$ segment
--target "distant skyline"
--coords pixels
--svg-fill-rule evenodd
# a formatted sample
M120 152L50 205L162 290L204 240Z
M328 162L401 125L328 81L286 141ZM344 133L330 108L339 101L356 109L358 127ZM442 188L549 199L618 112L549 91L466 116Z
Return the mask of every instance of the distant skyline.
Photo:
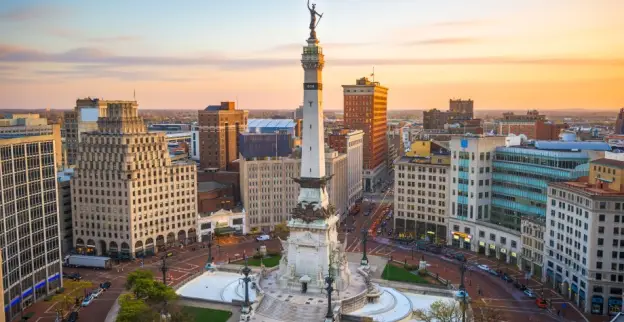
M0 108L72 108L76 98L89 96L110 99L131 100L135 89L140 107L146 109L198 109L223 101L238 101L241 109L295 109L302 100L303 71L299 62L301 49L308 35L309 16L305 0L163 1L120 1L93 2L22 0L5 2L0 8L0 29L4 30L0 43ZM375 66L375 79L389 88L389 109L447 109L449 98L472 98L477 110L576 109L612 109L615 113L624 103L624 1L618 0L526 0L522 1L462 0L417 1L413 0L317 0L317 10L324 14L317 31L326 56L324 75L324 107L333 110L342 109L342 84L353 84L357 78L370 75Z

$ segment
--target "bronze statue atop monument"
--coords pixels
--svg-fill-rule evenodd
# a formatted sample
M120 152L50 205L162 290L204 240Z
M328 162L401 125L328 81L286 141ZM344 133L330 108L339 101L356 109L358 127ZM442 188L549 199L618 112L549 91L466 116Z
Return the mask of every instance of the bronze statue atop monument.
M317 4L314 4L310 5L310 0L308 0L308 3L307 3L310 14L310 23L309 27L310 31L310 39L316 39L316 34L315 29L318 25L319 22L323 15L318 13L315 8ZM319 17L317 21L317 16Z

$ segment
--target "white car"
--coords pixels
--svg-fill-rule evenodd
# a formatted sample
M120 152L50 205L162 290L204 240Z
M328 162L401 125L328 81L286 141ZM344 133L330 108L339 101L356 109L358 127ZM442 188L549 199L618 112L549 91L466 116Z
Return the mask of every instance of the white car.
M104 290L101 288L98 289L92 293L92 296L95 298L99 297L103 292Z
M533 292L532 290L528 289L527 288L524 292L524 294L531 298L535 298L536 296Z
M490 270L490 269L487 265L481 264L482 265L478 265L477 267L482 270L485 271L489 272Z
M265 241L270 240L270 236L265 234L263 235L261 235L257 237L256 238L257 241Z
M86 297L83 301L81 305L81 306L85 307L87 306L93 301L94 297L91 295L90 295Z

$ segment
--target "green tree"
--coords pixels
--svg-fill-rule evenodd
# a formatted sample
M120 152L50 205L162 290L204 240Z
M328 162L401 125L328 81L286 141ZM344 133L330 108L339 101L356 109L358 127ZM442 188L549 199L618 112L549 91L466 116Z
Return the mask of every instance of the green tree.
M413 313L416 318L425 322L457 322L461 321L462 316L462 312L461 305L456 302L452 300L444 301L439 300L433 303L429 309L423 310L417 310Z
M150 322L154 321L157 317L157 313L153 311L151 307L147 305L147 303L141 300L136 298L133 294L128 293L120 296L119 300L120 308L115 322Z
M64 316L71 311L76 302L76 298L83 295L85 289L90 289L94 285L90 282L86 281L64 281L64 289L63 293L57 294L53 296L51 300L59 303L57 307L60 311L60 315Z
M135 271L130 273L127 278L126 285L125 285L127 290L129 290L133 289L135 283L140 280L152 280L154 279L154 275L152 271L146 270L137 270Z

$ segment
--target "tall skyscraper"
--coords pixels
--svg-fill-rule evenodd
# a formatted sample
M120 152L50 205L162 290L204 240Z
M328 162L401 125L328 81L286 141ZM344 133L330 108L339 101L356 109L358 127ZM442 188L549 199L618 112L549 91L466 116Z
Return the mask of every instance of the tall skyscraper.
M22 304L26 306L45 297L49 293L62 286L61 274L61 254L59 234L59 222L55 157L55 138L49 134L42 136L27 136L4 139L0 138L0 158L1 162L0 173L1 208L2 220L0 220L0 244L3 260L2 264L6 319L10 320L20 314Z
M238 134L246 131L247 127L248 112L243 110L236 110L235 106L235 102L223 102L219 105L210 105L204 110L198 112L198 121L200 148L200 169L212 168L222 170L230 170L231 166L231 162L237 159L239 155Z
M14 137L50 135L54 136L57 169L61 170L64 166L61 132L60 124L48 124L48 120L45 118L41 118L39 114L32 114L17 114L5 115L5 119L0 119L0 136L5 138Z
M124 258L153 254L162 246L196 240L196 165L185 161L171 162L164 133L147 133L143 120L138 115L138 104L134 101L108 101L106 109L107 115L98 119L99 131L82 134L74 176L71 180L74 226L74 243L78 252L90 254L117 256Z
M89 97L82 99L76 99L76 105L73 111L65 112L64 115L64 124L65 142L67 154L67 165L75 165L76 161L76 156L78 152L78 146L82 138L82 133L98 130L97 118L106 116L107 101Z
M364 133L364 187L365 191L372 191L379 186L383 179L387 175L386 156L388 149L388 144L386 136L387 128L387 102L388 88L381 86L379 82L371 82L366 76L356 80L355 85L343 85L344 103L344 126L352 130L362 130ZM307 126L304 118L304 127Z
M620 110L616 120L615 127L615 134L624 134L624 108L620 109Z

